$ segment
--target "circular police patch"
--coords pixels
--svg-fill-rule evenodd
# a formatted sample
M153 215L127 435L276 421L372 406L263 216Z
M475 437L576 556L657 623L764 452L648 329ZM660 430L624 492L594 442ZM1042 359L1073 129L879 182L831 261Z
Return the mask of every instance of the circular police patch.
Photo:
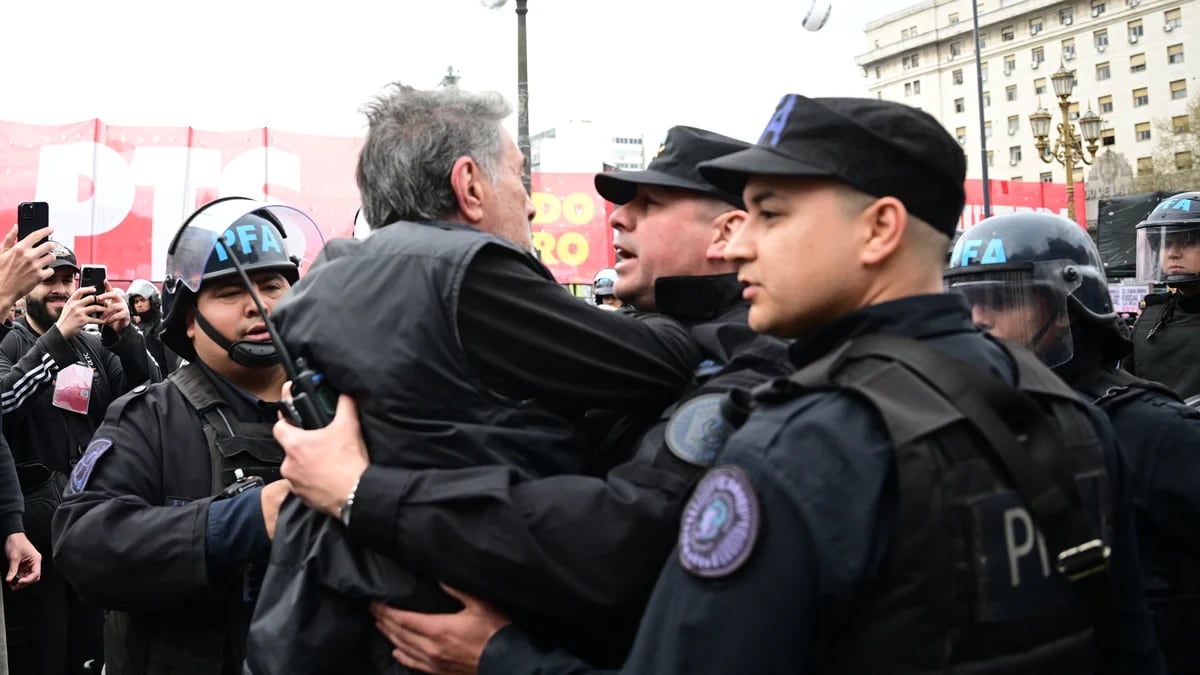
M69 495L83 491L97 461L112 445L112 440L108 438L95 438L88 446L79 461L75 466L70 477L70 483L66 490Z
M725 395L714 393L695 397L683 403L669 419L665 432L665 441L672 453L682 460L691 464L704 467L711 466L719 452L735 429L721 416L720 405Z
M742 470L732 466L723 466L712 470L703 478L693 494L683 514L679 542L679 558L684 570L704 578L723 577L739 569L749 557L757 538L760 516L758 499L750 480Z

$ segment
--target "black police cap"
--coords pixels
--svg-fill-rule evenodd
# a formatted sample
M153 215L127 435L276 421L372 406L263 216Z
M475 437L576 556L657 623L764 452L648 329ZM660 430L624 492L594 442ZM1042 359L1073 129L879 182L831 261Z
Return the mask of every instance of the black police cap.
M740 208L744 208L740 189L728 190L714 185L701 176L697 168L700 163L746 149L751 144L705 130L683 126L677 126L670 129L662 146L644 171L626 171L596 174L594 181L598 193L609 202L624 204L635 199L638 185L658 186L693 191L714 196Z
M782 99L756 146L700 165L700 173L710 182L727 191L742 191L749 175L824 178L840 181L866 194L877 197L890 196L898 198L910 212L949 236L956 230L965 202L966 161L958 142L929 114L905 105L882 100L855 98L811 98L791 93Z

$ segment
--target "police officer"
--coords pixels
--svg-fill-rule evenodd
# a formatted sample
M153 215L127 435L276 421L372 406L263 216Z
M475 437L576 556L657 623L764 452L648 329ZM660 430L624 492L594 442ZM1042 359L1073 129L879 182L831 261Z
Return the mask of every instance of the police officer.
M106 669L110 675L160 674L231 675L241 672L246 632L268 553L278 507L288 488L278 475L283 452L270 436L285 375L261 314L232 261L240 261L268 312L298 278L298 265L289 256L286 223L316 230L297 210L241 198L228 198L201 207L181 228L168 249L164 343L190 361L164 382L141 387L115 402L72 474L66 497L54 520L55 559L73 586L89 601L109 610L105 625Z
M599 271L595 276L592 289L595 303L602 309L616 310L623 306L623 301L615 295L615 289L617 278L616 270L612 268L606 268Z
M128 303L133 310L138 327L145 337L147 347L161 369L164 376L173 371L177 365L178 357L163 344L160 335L162 324L161 299L158 289L149 280L139 279L131 283L127 292Z
M595 454L625 462L608 472L606 464L588 467L585 475L522 480L506 466L430 471L389 469L409 479L371 506L351 513L349 536L455 586L480 593L515 616L518 623L543 640L586 656L597 664L619 664L624 660L653 582L673 544L680 508L721 439L720 395L732 387L748 387L788 371L784 342L750 332L733 264L720 257L724 246L746 215L739 195L716 188L698 175L697 164L747 147L746 143L703 130L682 126L669 129L663 148L645 170L596 175L597 192L618 205L611 218L615 243L629 253L618 269L617 291L688 326L706 355L696 372L698 386L665 411L654 411L653 426L638 438L604 439L614 447ZM278 424L277 434L288 453L339 463L341 449L362 445L352 416L315 432ZM375 612L386 622L390 610L377 605ZM503 576L505 584L488 584L489 576Z
M1144 308L1133 328L1133 353L1123 361L1124 368L1141 377L1168 385L1185 399L1200 394L1200 295L1200 192L1187 192L1170 197L1158 204L1146 219L1137 225L1136 256L1137 276L1141 281L1167 285L1169 293L1152 293L1144 298Z
M1098 251L1087 233L1071 220L1050 214L1028 213L989 218L965 232L946 272L946 288L963 293L972 305L976 323L996 336L1028 345L1073 388L1084 394L1108 415L1130 469L1132 502L1146 588L1160 643L1171 673L1200 672L1200 655L1193 640L1200 632L1200 556L1194 537L1200 530L1200 459L1194 451L1200 447L1200 411L1188 407L1167 387L1116 369L1115 364L1132 350L1120 317L1113 309Z
M974 327L964 299L940 293L946 246L964 207L964 158L958 145L930 115L896 103L866 99L815 99L789 94L781 102L756 147L701 165L701 172L718 186L743 187L750 217L726 247L725 257L738 262L752 329L796 339L790 350L797 373L729 403L730 420L751 401L749 419L733 434L683 510L677 554L662 571L625 670L630 673L907 672L1162 672L1139 586L1137 561L1122 483L1111 482L1115 505L1106 503L1105 469L1120 477L1119 459L1104 421L1027 352L1000 346ZM446 654L484 648L479 672L584 672L565 653L545 654L491 611L470 599L458 616L419 616L398 648L401 660L446 673ZM1061 470L1071 462L1062 479L1042 469L1043 461ZM986 406L999 401L1026 416ZM1007 467L1020 468L1021 480L1009 480ZM1047 534L1043 551L1034 520ZM1111 542L1112 565L1103 564Z

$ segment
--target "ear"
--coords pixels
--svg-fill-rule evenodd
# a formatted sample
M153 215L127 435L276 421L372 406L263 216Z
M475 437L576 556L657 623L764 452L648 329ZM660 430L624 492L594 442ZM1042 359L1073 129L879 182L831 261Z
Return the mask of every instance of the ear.
M454 192L459 212L468 224L476 225L484 219L483 201L484 197L484 185L487 181L480 166L469 156L458 157L453 166L450 177L451 185Z
M900 246L906 232L908 223L907 211L902 202L894 197L884 197L875 201L857 216L856 223L861 224L865 239L860 254L860 261L865 265L878 265L893 255Z
M735 209L721 213L712 221L712 236L706 252L706 258L710 260L724 260L725 249L735 232L741 227L748 217L748 212L738 209Z
M195 318L196 311L194 307L190 307L187 311L184 318L186 328L185 332L188 338L194 341L196 325Z

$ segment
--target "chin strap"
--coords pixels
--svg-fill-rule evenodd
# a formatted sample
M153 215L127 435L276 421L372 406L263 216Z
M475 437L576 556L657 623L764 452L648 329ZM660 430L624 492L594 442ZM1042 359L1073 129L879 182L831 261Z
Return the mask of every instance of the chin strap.
M249 368L265 368L280 364L280 359L274 344L270 342L259 342L243 340L232 342L219 333L197 309L195 314L197 323L206 335L226 351L232 361Z

